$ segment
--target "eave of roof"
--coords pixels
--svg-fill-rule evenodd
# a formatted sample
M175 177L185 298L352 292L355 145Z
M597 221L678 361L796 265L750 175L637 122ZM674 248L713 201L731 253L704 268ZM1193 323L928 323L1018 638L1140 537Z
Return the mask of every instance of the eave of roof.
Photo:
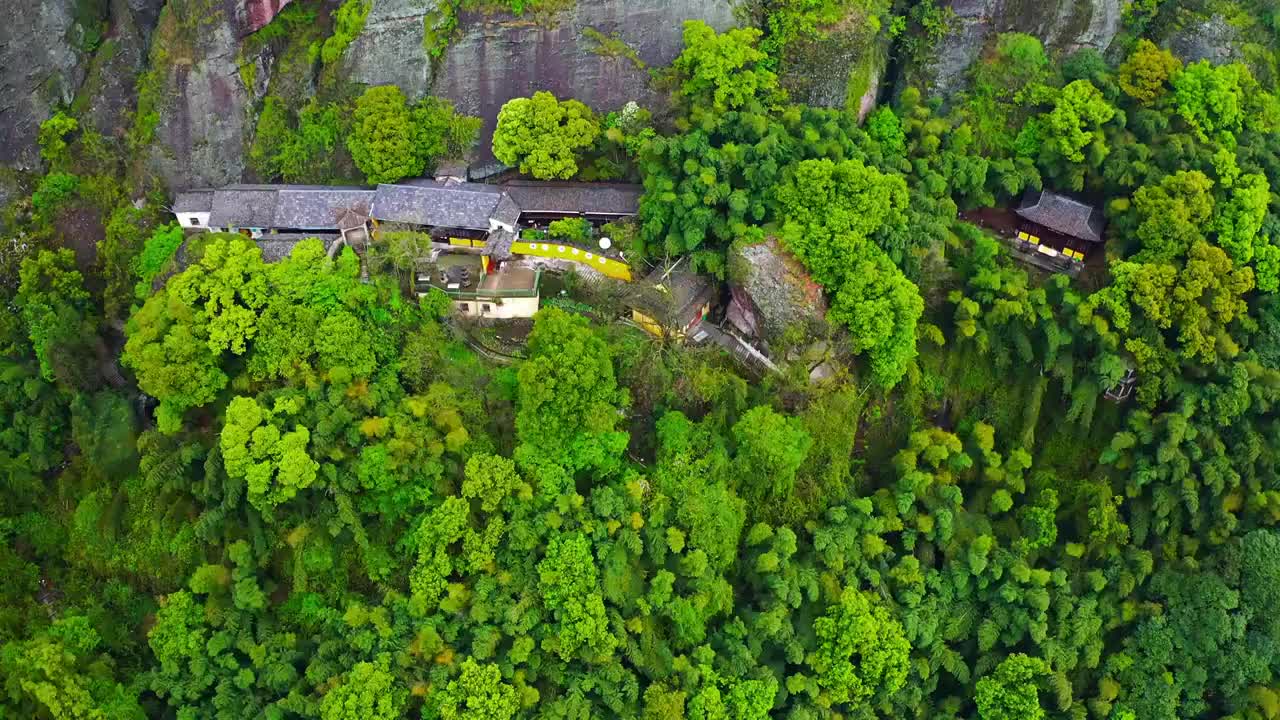
M1021 217L1063 235L1091 242L1101 242L1103 225L1101 213L1097 208L1064 195L1045 190L1027 192L1022 204L1015 212Z

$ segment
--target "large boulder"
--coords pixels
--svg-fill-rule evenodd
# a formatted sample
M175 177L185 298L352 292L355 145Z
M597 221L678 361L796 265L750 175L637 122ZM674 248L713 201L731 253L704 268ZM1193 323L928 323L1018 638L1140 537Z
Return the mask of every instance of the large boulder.
M1123 1L1119 0L952 0L951 6L956 16L950 31L938 45L934 61L930 67L921 69L920 79L935 92L944 95L963 89L969 69L996 35L1008 32L1020 32L1037 36L1050 51L1069 52L1089 47L1104 52L1120 29Z
M71 103L85 76L87 31L76 18L77 0L0 0L0 11L5 19L0 25L0 163L21 170L32 170L40 166L37 139L40 124L52 114L53 108Z
M767 340L773 340L797 325L809 335L825 335L827 304L821 287L813 282L799 261L781 246L777 240L771 239L761 243L736 245L731 249L728 260L730 289L732 298L726 318L743 333Z
M427 22L436 20L436 0L375 0L364 30L346 54L346 73L352 81L365 84L396 83L414 100L430 93L451 100L462 111L485 119L479 145L483 160L490 159L490 141L498 111L506 101L542 90L580 100L600 111L616 110L632 99L648 105L656 100L648 86L648 68L668 65L682 49L682 22L699 18L720 31L735 25L734 0L578 0L564 11L549 17L515 16L499 13L463 13L458 19L457 35L432 51L427 50Z

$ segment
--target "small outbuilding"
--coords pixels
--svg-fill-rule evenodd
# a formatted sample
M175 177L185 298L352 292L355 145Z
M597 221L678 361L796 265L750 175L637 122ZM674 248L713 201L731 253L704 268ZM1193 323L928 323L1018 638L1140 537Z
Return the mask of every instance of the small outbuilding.
M643 329L658 337L666 336L681 340L710 314L716 295L716 285L710 277L687 271L657 269L646 278L632 301L632 320Z

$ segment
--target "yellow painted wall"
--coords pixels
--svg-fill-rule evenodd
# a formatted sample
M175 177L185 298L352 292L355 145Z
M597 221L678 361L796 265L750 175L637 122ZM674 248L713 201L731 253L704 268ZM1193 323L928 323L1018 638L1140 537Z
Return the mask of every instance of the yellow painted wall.
M514 254L553 258L567 260L589 266L609 277L629 282L633 279L629 266L623 262L602 256L592 251L564 244L517 241L513 243L511 250Z

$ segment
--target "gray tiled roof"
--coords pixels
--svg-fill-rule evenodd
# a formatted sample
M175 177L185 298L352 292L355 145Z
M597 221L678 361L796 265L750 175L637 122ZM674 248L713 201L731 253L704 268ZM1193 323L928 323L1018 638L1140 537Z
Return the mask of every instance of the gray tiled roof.
M1022 204L1016 211L1019 216L1063 235L1091 242L1102 242L1103 214L1092 206L1065 196L1047 191L1029 191L1024 197Z
M299 229L338 229L340 216L349 208L361 208L360 212L367 216L375 193L371 189L354 188L296 189L285 185L280 190L272 227Z
M502 196L496 193L468 191L459 186L447 187L434 186L379 185L372 206L372 216L381 221L464 229L489 230L489 220Z
M210 212L213 202L214 190L195 190L178 194L176 197L172 208L174 212Z
M523 212L530 213L591 214L625 216L636 215L643 190L641 185L607 183L560 182L517 180L504 183L501 187L508 193Z
M248 186L233 186L214 192L209 226L217 228L273 228L279 189Z
M514 227L519 220L522 210L507 193L503 193L493 211L491 216L493 220L507 224Z
M639 292L633 301L633 305L661 321L672 320L683 322L689 319L694 311L714 295L715 286L710 277L683 270L666 273L662 268L658 268L645 279Z
M500 228L489 234L484 250L484 254L488 255L496 260L504 260L511 257L511 249L516 238L515 234L504 229Z

